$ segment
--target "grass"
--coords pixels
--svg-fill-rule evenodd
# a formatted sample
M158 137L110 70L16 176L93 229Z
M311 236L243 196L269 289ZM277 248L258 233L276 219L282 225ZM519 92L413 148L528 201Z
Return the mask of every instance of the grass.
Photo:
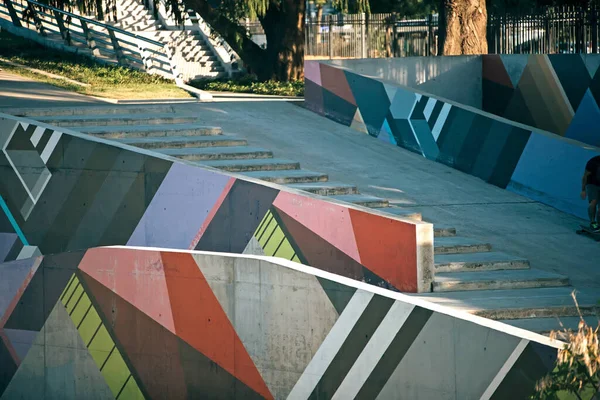
M115 99L151 99L174 98L190 98L190 94L176 86L173 82L158 76L123 67L105 65L83 56L50 50L31 41L0 31L0 56L9 61L65 77L90 86L81 86L2 63L2 68L19 75L56 86L67 90L89 95Z
M294 96L304 96L304 81L282 82L270 81L262 82L258 81L255 77L249 76L244 77L235 79L222 79L210 81L206 80L193 81L189 84L201 90L211 91L245 93L249 93L267 95Z

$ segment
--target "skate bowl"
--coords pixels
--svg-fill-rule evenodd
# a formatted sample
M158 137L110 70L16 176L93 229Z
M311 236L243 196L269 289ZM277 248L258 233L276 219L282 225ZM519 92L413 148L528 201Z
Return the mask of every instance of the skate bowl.
M439 162L498 186L582 218L587 218L586 207L579 197L581 180L586 162L592 157L600 154L600 148L566 137L506 119L479 109L486 97L485 92L491 90L488 77L495 76L488 68L482 72L482 58L469 57L460 62L451 56L452 63L444 63L444 58L396 60L340 60L329 62L307 61L305 65L305 105L311 110L388 143L416 152L431 160ZM594 107L582 103L584 117L563 118L561 124L568 129L574 123L586 132L572 136L581 138L591 130L599 132L589 121L591 114L584 111ZM541 75L523 67L521 81ZM421 88L443 93L445 98L421 90ZM538 59L531 55L533 61L526 59L526 66ZM378 74L394 81L367 74ZM379 62L390 69L377 66ZM463 101L469 105L459 103L453 99ZM455 77L464 78L464 84ZM595 76L600 80L600 74L595 72Z
M52 254L108 245L141 246L253 254L281 257L382 287L407 292L430 292L433 276L433 228L431 224L379 214L362 207L328 201L318 196L201 166L155 153L0 113L0 260L7 261L43 254Z
M458 399L475 398L529 398L537 380L553 369L559 342L525 331L280 258L262 256L115 246L102 247L0 263L0 398L50 399L113 398L121 399L186 398L261 399L357 398L384 399L397 397Z

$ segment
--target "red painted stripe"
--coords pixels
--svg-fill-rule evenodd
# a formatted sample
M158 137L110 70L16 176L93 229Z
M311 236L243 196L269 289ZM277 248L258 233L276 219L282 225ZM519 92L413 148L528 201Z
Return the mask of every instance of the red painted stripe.
M188 248L190 250L194 250L196 246L205 232L214 217L224 201L236 180L237 179L232 177L228 182L211 210L204 221L198 232L195 236Z

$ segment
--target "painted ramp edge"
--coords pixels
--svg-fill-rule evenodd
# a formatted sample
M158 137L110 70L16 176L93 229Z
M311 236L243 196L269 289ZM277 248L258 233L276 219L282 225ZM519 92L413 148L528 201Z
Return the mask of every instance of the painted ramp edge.
M491 184L509 190L576 216L585 217L585 205L579 198L579 184L586 162L592 157L600 154L600 149L562 136L542 131L412 89L360 75L349 70L314 61L306 61L308 73L305 78L307 108L331 119L384 141L415 152L430 160L436 161L482 179ZM504 83L508 85L509 77L505 77Z
M0 244L3 260L13 260L21 253L12 247L38 248L43 255L104 245L129 245L241 253L246 252L250 243L259 244L261 254L286 258L387 288L408 292L427 291L430 286L433 249L429 245L434 233L430 224L409 221L372 213L368 209L329 201L317 196L199 166L143 150L57 128L31 120L0 114L0 194L2 214L0 220Z
M34 270L21 265L22 272L15 275L12 265L23 260L0 264L0 282L7 274L23 288L16 294L0 293L0 350L3 378L0 383L0 398L11 398L38 394L69 399L91 394L101 398L177 398L202 396L237 399L256 398L377 398L384 399L400 391L412 397L477 398L524 398L531 394L536 381L552 368L560 343L530 332L453 310L405 295L280 258L260 256L131 247L105 247L36 258Z

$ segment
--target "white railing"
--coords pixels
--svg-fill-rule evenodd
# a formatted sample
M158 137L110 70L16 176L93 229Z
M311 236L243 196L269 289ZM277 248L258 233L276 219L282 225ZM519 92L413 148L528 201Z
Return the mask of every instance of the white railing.
M217 31L210 26L198 13L192 10L186 10L181 2L179 10L184 18L184 22L177 24L171 10L169 12L164 0L159 2L157 12L160 22L166 29L173 30L185 30L200 33L211 50L217 57L229 76L241 71L243 68L242 60L234 50ZM152 2L149 2L150 11L153 11L153 7Z
M157 41L119 29L109 25L30 0L21 3L10 0L1 0L0 5L0 24L3 28L16 34L23 34L44 44L52 44L67 47L77 47L80 53L87 55L102 62L113 63L145 71L152 74L158 74L167 78L174 79L178 85L183 83L182 77L173 58L173 54L169 46Z

